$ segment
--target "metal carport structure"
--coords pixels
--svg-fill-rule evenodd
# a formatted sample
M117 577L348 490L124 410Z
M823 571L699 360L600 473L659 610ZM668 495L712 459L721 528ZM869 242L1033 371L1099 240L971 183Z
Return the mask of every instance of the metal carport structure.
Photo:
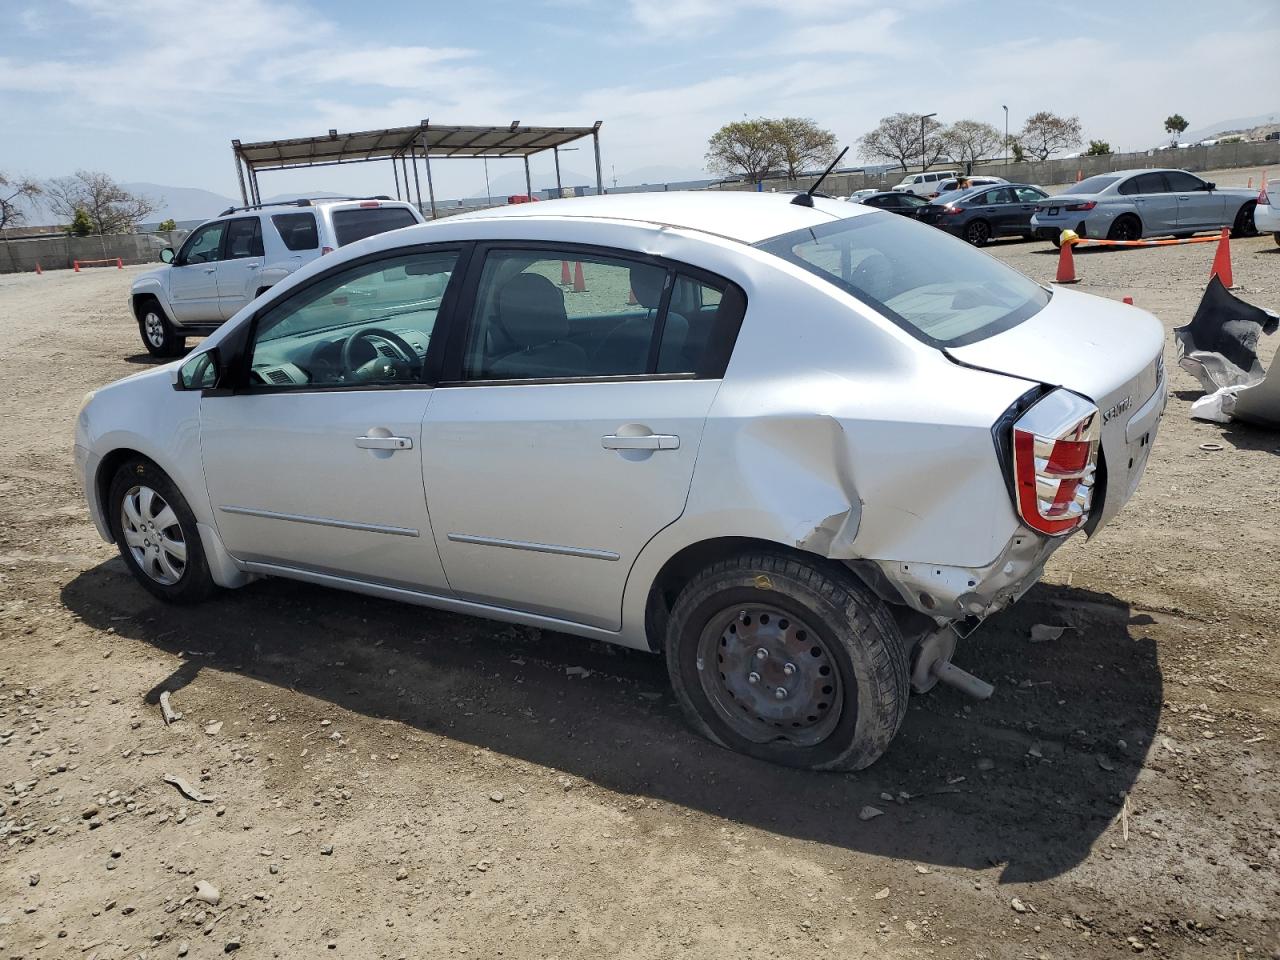
M432 124L424 119L419 125L339 134L333 129L323 136L244 143L231 140L243 204L261 204L258 182L259 172L390 160L395 178L397 199L414 199L422 206L418 166L420 159L425 166L431 217L437 217L431 166L432 159L480 159L523 158L527 192L532 195L529 157L550 150L555 156L557 188L560 184L559 148L589 136L593 141L598 192L603 193L599 132L602 122L597 120L591 127L551 127L521 126L517 120L506 126L467 126ZM413 181L411 193L410 169Z

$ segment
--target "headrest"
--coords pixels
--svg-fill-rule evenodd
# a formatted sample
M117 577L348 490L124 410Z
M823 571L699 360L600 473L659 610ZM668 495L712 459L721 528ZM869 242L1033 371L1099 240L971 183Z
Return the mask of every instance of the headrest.
M506 282L499 292L497 304L498 321L509 338L522 349L562 338L567 335L569 328L562 292L552 281L538 274L521 273Z
M630 280L631 288L638 303L650 309L655 309L659 307L665 281L666 272L659 268L647 265L637 265L630 268Z

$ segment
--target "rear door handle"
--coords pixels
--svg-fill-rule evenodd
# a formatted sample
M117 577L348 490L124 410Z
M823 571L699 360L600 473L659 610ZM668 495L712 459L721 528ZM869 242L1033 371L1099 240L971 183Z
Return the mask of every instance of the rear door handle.
M360 436L355 439L355 445L360 448L378 450L401 450L414 448L412 438L395 436L382 437Z
M632 436L606 435L601 440L603 448L614 450L674 450L680 448L680 437L673 435L646 434L648 435Z

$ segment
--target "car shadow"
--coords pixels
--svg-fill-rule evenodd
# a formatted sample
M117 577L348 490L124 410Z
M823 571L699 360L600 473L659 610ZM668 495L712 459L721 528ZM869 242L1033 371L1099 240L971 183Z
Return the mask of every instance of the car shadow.
M161 605L136 585L118 557L82 573L62 588L63 603L89 625L182 657L179 669L139 697L153 704L161 692L199 683L203 670L233 672L375 718L391 720L582 778L610 790L662 801L771 832L853 851L975 869L1000 868L1003 883L1052 878L1080 863L1118 814L1152 740L1163 698L1155 644L1140 627L1153 621L1109 594L1043 584L961 644L956 663L998 685L992 700L975 702L946 687L912 699L904 727L884 758L856 774L817 773L777 767L717 748L691 733L671 696L662 658L581 639L277 580L264 580L222 595L197 610ZM1035 622L1070 627L1056 640L1033 644L1027 638ZM869 805L884 812L865 822L858 814Z

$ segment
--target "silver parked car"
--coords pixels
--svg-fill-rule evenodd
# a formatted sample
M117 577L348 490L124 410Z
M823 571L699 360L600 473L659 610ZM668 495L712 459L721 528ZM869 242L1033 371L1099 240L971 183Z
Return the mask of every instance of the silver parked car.
M1023 595L1067 537L1092 534L1120 510L1140 481L1164 407L1161 323L1134 307L1038 284L944 232L863 205L805 196L714 192L612 195L501 208L373 236L308 264L238 312L188 357L95 391L78 414L75 455L93 521L141 585L161 600L187 604L263 576L283 577L664 652L674 691L691 723L711 740L763 759L816 769L861 769L883 753L904 719L908 695L945 681L981 695L991 688L950 663L958 637Z
M1082 237L1117 240L1131 240L1162 236L1189 236L1199 232L1230 227L1234 236L1254 235L1253 212L1256 201L1255 191L1238 188L1218 189L1215 184L1181 170L1130 170L1097 175L1078 182L1066 190L1037 204L1031 222L1035 235L1058 244L1061 232L1069 228Z

